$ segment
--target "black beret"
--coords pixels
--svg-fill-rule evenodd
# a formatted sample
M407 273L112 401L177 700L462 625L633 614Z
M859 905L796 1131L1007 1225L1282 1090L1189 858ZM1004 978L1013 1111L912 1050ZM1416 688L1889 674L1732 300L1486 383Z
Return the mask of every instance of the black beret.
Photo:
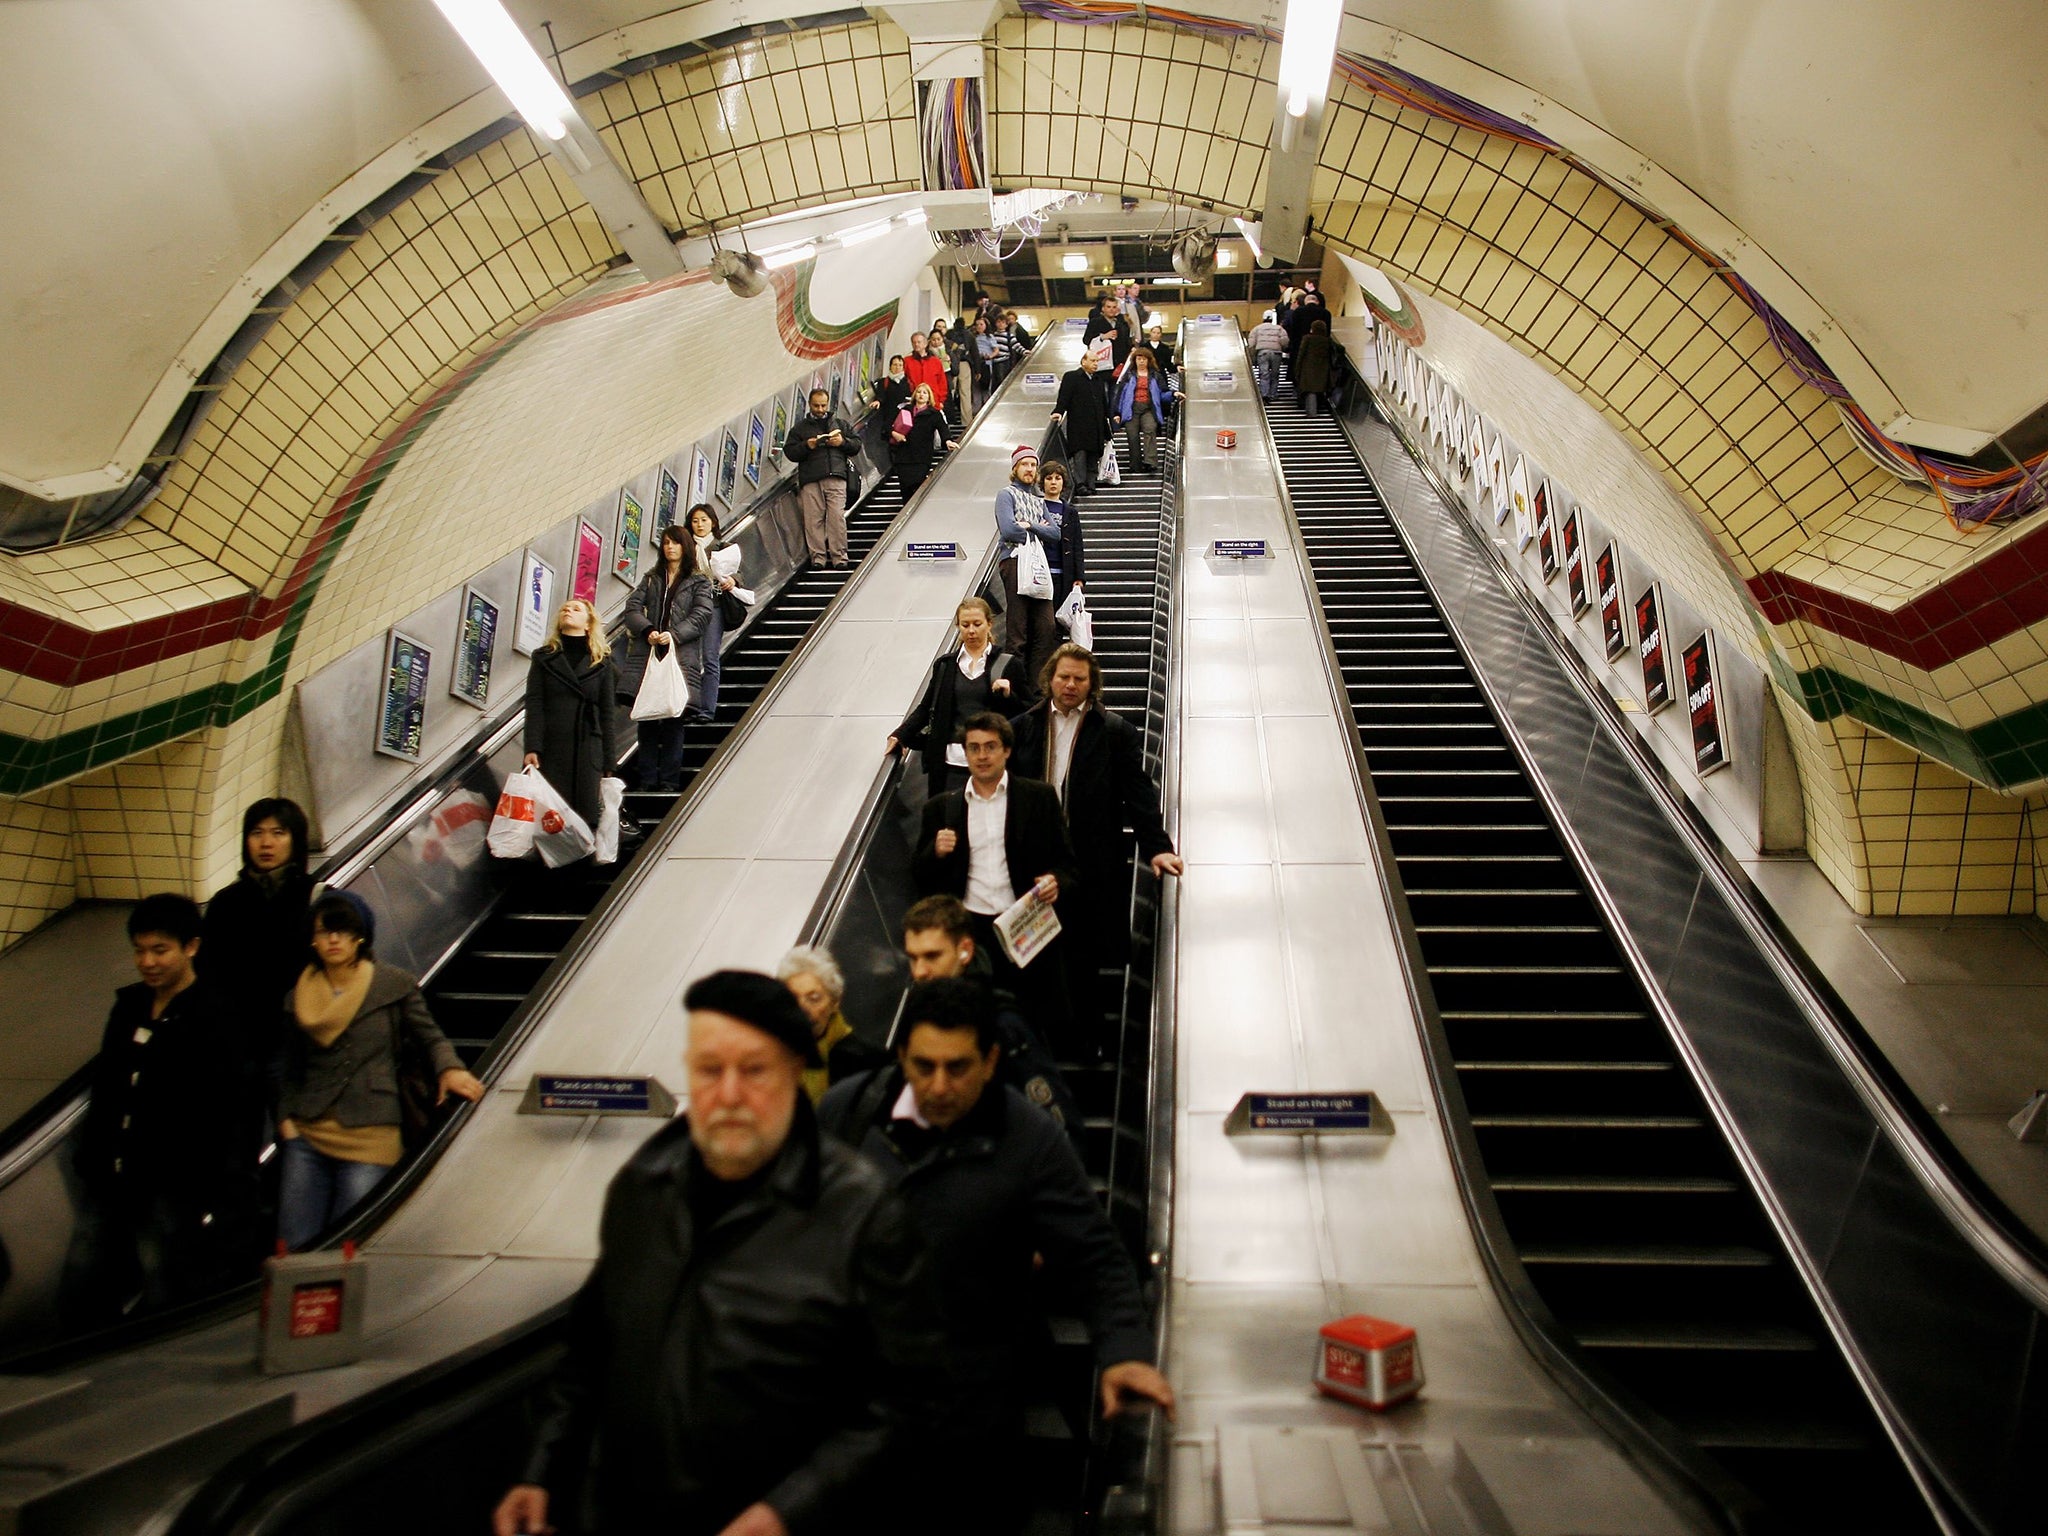
M725 1014L758 1029L782 1043L810 1067L823 1065L810 1022L786 984L759 972L724 969L696 980L686 991L682 1000L687 1011L703 1010Z

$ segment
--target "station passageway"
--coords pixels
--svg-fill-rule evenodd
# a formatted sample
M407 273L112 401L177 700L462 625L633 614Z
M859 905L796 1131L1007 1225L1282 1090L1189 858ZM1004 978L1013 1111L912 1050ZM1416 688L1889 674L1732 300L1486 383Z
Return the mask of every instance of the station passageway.
M476 1531L519 1478L616 1175L688 1103L684 989L712 971L830 958L854 1058L889 1064L913 1027L903 914L927 890L925 757L885 748L941 679L982 680L959 621L979 597L1012 653L1030 637L996 505L1102 410L1108 446L1046 548L1056 593L1082 592L1103 708L1130 726L1122 818L1074 862L1110 880L1055 913L1106 922L1036 975L981 959L1075 1154L1066 1205L1137 1284L1175 1412L1104 1413L1090 1306L1045 1243L1022 1294L1015 1430L971 1489L994 1536L1795 1536L2037 1533L2048 1420L2048 391L2036 332L2048 214L2010 190L2048 170L2038 111L2048 15L1872 4L1853 27L1790 6L1672 20L1609 4L1161 9L1115 0L920 1L855 11L482 0L174 8L109 29L95 0L0 8L5 139L0 428L0 1527L29 1536L259 1536ZM156 1092L168 1014L106 1033L140 901L298 891L350 894L482 1093L403 1127L392 1172L312 1243L368 1301L349 1363L267 1375L262 1263L280 1223L288 1015L233 1019L246 1146L190 1232L130 1199L149 1176L87 1146L93 1095ZM680 788L646 789L624 694L576 717L625 789L616 861L496 858L487 833L528 747L527 689L566 603L580 599L622 660L669 528L736 588L717 614L715 703L684 723ZM1415 1332L1420 1392L1371 1409L1322 1330L1355 1318ZM907 1082L877 1132L940 1163L991 1152L926 1119ZM1071 839L1077 722L1047 710L1043 765ZM860 450L815 475L801 423L822 408ZM264 805L295 847L283 876L261 865L244 820ZM845 565L820 554L831 482L845 485ZM933 1528L917 1477L890 1493L904 1530ZM388 1155L389 1127L336 1123L348 1147ZM1949 206L1982 209L1959 267ZM231 1138L187 1123L164 1155ZM241 997L200 959L201 1001Z

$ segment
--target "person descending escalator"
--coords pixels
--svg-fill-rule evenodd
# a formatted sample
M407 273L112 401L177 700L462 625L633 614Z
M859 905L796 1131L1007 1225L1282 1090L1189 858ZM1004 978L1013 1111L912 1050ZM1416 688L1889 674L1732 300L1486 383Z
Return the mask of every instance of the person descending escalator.
M1094 493L1100 461L1111 430L1112 410L1101 384L1110 366L1113 349L1107 339L1099 339L1085 347L1079 366L1063 375L1051 420L1060 428L1073 478L1073 490L1077 498Z
M305 1249L370 1195L405 1155L408 1112L426 1115L453 1096L477 1102L485 1091L435 1023L413 974L374 958L375 917L367 903L350 891L324 895L312 908L312 962L305 967L287 1004L289 1034L279 1063L277 1112L283 1163L278 1238L291 1251Z
M1037 669L1057 641L1054 601L1049 580L1036 595L1028 595L1029 577L1018 574L1029 545L1036 545L1030 556L1049 555L1057 546L1061 530L1058 516L1048 512L1038 486L1038 455L1036 447L1021 445L1013 450L1011 480L997 492L993 511L1000 542L998 553L1006 648L1016 656L1020 674L1016 682L1019 694L1030 694Z
M954 978L914 985L906 1001L895 1064L833 1087L818 1115L826 1132L863 1153L896 1187L933 1258L959 1400L944 1437L924 1461L917 1500L904 1500L898 1512L914 1531L994 1535L1019 1530L1038 1495L1024 1475L1025 1411L1045 1383L1049 1336L1041 1298L1047 1284L1079 1313L1094 1348L1102 1416L1109 1419L1142 1402L1174 1414L1174 1389L1150 1361L1155 1349L1137 1275L1069 1139L1046 1113L999 1079L1000 1043L987 987Z
M197 904L181 894L145 896L131 911L126 924L138 980L117 990L93 1067L88 1105L72 1154L79 1196L59 1294L59 1315L73 1332L110 1325L128 1316L193 1301L250 1276L252 1256L243 1244L249 1230L254 1150L246 1130L260 1115L264 1076L248 1058L246 1035L229 996L198 976L194 962L201 949L202 917Z
M950 449L950 430L929 384L921 382L915 387L909 404L890 418L889 438L892 445L892 459L903 500L907 503L929 476L936 459Z
M953 1416L945 1337L926 1254L886 1176L853 1150L822 1136L800 1079L817 1058L811 1026L785 985L761 973L722 970L686 990L688 1111L650 1138L613 1179L603 1204L597 1262L570 1308L565 1351L545 1390L541 1419L520 1480L493 1514L494 1536L540 1536L558 1526L601 1536L781 1536L895 1529L904 1501L895 1480Z
M615 773L618 760L615 725L615 700L621 689L618 672L593 602L573 596L562 604L550 639L532 656L525 685L524 766L537 769L594 831L602 813L602 780Z
M959 738L959 723L992 707L1004 713L1020 705L1010 677L1018 671L1015 657L993 646L993 613L984 599L969 596L956 607L957 650L935 660L922 697L888 739L885 750L892 755L905 749L920 753L929 796L965 786L968 762Z
M805 1068L803 1086L813 1105L822 1099L830 1084L879 1064L885 1057L855 1034L842 1009L846 985L844 974L834 958L822 948L806 945L792 948L777 966L776 975L788 988L810 1023L820 1066Z

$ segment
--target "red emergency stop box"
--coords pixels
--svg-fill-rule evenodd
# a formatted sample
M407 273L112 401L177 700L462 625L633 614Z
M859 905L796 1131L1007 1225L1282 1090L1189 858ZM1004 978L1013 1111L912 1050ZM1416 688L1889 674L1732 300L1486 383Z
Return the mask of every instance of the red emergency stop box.
M1234 429L1219 429L1217 433L1217 446L1222 449L1234 449L1237 441L1237 435Z
M1329 1323L1319 1330L1314 1382L1319 1393L1381 1411L1416 1395L1424 1383L1417 1336L1412 1327L1358 1313Z

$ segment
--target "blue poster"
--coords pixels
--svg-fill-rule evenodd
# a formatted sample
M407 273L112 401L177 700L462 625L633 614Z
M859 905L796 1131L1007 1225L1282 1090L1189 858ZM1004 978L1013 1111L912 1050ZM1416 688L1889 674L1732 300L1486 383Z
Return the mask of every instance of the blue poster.
M661 531L676 521L680 487L674 475L665 467L661 470L656 501L656 514L653 535L657 543Z
M389 632L387 644L387 670L376 745L378 753L418 762L423 744L425 703L431 659L430 649L395 628Z
M500 613L498 605L482 593L465 587L456 648L449 687L454 696L478 708L487 707L491 677L493 651Z

